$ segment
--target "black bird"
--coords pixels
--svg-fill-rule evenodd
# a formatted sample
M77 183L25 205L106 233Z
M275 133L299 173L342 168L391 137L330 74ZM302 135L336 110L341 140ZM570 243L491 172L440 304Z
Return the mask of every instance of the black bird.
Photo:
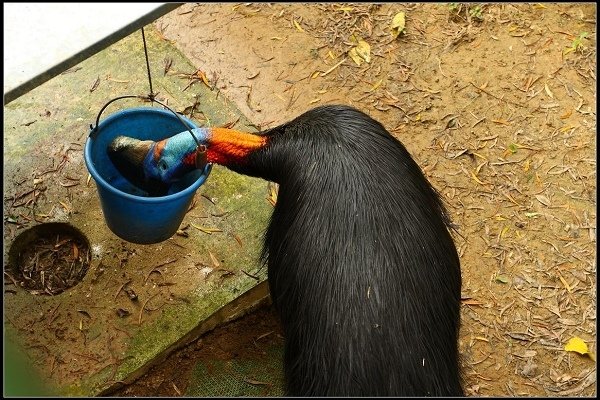
M458 347L461 283L460 261L451 235L450 218L441 199L404 146L378 122L355 108L338 104L315 108L284 124L257 134L217 128L194 128L193 133L207 148L208 161L226 166L236 172L279 183L278 199L264 238L263 260L267 265L271 295L282 322L285 338L284 360L287 394L294 396L463 396ZM147 177L167 183L193 169L196 143L188 131L157 143L118 138L122 155Z

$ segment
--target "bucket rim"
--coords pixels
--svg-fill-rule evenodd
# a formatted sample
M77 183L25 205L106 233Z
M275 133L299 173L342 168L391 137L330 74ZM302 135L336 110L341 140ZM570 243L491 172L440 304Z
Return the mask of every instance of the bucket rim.
M188 196L202 185L212 170L212 164L207 164L207 167L203 170L201 175L190 185L186 188L176 193L164 196L152 197L137 196L118 189L108 183L98 172L92 162L92 156L91 151L94 138L88 135L84 149L84 160L90 174L98 184L113 194L133 201L150 204L164 203ZM127 114L135 112L149 112L165 114L175 118L171 112L161 109L157 109L153 107L134 107L118 111L111 114L98 124L98 130L103 123L108 123L115 119L120 118ZM191 124L193 128L197 128L196 124L185 116L181 116L186 122Z

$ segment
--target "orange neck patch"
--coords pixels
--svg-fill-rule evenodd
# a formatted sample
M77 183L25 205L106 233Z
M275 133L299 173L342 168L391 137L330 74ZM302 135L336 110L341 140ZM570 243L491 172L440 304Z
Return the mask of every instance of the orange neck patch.
M210 128L209 143L207 154L208 162L215 163L226 166L232 164L243 164L247 156L252 152L263 147L267 141L266 137L225 128Z

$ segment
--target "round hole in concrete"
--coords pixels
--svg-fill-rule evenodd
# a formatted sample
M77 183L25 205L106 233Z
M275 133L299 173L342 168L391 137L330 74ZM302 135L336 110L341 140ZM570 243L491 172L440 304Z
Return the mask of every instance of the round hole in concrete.
M26 230L16 237L10 248L8 256L8 262L5 266L5 274L17 285L35 295L56 295L78 284L83 278L87 272L90 264L90 246L86 237L77 229L67 223L45 223Z

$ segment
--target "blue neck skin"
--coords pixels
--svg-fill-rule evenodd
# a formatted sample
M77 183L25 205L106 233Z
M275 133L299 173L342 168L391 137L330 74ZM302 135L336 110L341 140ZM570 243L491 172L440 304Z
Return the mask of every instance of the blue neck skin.
M196 167L195 163L196 151L198 145L188 130L186 130L159 142L153 143L144 160L143 166L146 178L157 179L166 183L174 182ZM210 136L210 132L209 128L196 128L191 131L201 144L207 145Z

